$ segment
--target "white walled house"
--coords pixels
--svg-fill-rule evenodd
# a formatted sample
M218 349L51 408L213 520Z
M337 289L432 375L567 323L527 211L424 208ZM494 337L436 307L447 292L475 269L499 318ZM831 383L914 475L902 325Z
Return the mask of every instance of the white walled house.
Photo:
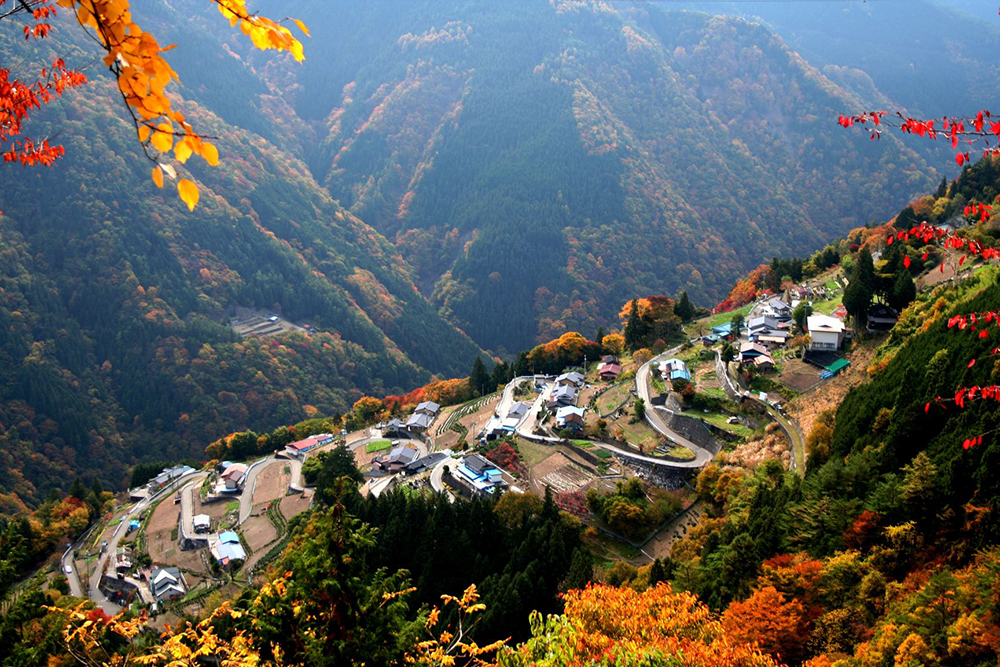
M840 349L843 343L845 330L844 323L839 319L823 315L810 315L807 319L807 328L811 339L810 350L825 350L834 351Z

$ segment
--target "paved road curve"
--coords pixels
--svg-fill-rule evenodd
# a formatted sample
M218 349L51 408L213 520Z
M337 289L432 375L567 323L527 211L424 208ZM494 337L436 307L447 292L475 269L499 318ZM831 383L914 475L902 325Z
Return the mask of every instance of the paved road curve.
M113 615L121 611L121 607L105 599L99 588L100 579L108 563L108 560L125 534L128 523L131 518L138 515L160 498L174 491L180 484L189 480L192 475L197 475L198 471L193 471L172 482L155 494L144 499L135 504L124 513L107 545L99 555L95 569L88 582L88 590L85 591L73 561L73 551L82 548L90 534L90 530L65 551L62 558L62 569L69 582L71 594L77 597L88 597L108 614ZM140 594L144 593L140 586Z
M637 395L645 402L645 419L652 428L675 443L688 449L696 455L692 461L674 462L663 462L678 468L701 468L714 458L714 454L689 440L680 434L670 429L651 402L650 384L649 379L652 366L660 361L674 356L680 348L676 347L652 359L641 366L636 374Z

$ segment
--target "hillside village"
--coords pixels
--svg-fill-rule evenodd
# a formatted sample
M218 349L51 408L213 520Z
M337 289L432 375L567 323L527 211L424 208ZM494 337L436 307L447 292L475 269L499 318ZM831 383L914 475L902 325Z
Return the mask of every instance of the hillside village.
M775 294L762 291L757 300L732 313L716 314L690 323L686 340L647 358L639 353L610 353L555 375L518 376L497 391L461 404L444 407L433 401L422 401L408 413L354 432L309 434L258 460L214 462L210 468L168 467L129 494L130 503L119 508L107 523L89 532L64 557L64 570L73 583L110 613L130 604L142 604L170 619L197 612L206 595L248 585L287 544L288 522L315 502L313 470L331 450L344 447L364 477L360 492L377 496L394 491L445 494L455 503L476 495L551 492L559 506L594 528L586 533L590 548L610 559L642 564L669 555L671 545L700 517L701 507L691 486L692 475L715 457L755 456L764 442L787 466L802 473L806 457L803 430L787 408L799 396L821 395L826 384L850 367L854 333L842 301L847 281L837 266L823 275ZM642 525L621 525L597 511L594 498L619 492L623 481L640 479L657 509ZM867 329L874 336L891 327L899 313L881 303L869 310Z

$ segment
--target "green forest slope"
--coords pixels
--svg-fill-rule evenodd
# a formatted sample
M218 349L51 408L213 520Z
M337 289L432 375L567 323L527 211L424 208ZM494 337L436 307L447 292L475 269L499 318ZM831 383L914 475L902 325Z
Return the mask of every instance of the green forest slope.
M310 56L302 68L260 68L275 90L295 82L293 135L306 150L311 171L343 205L391 238L418 275L418 287L481 345L501 352L522 349L571 329L589 331L610 323L629 295L687 290L697 302L717 301L732 279L775 255L805 254L854 226L890 216L914 194L928 188L936 174L917 154L889 136L877 144L858 133L843 132L834 122L840 112L886 102L876 89L851 93L793 53L771 30L740 19L664 10L654 4L538 2L517 5L441 2L339 3L311 16ZM310 3L281 3L281 11L310 16ZM255 64L262 59L243 48L239 53ZM494 326L500 312L506 326Z
M126 467L142 457L159 460L202 455L206 444L231 431L262 423L277 426L309 416L344 411L364 394L404 393L429 381L433 375L461 376L480 348L441 317L416 288L393 243L338 205L312 178L305 164L246 127L268 125L258 108L227 105L235 89L264 91L246 68L210 39L185 43L185 58L201 59L213 79L192 81L198 102L183 104L202 129L217 137L223 164L213 169L192 161L187 164L202 187L201 203L189 214L172 189L156 190L126 114L108 78L90 69L91 83L34 115L31 135L55 137L66 146L66 157L50 169L9 166L0 182L0 337L0 451L3 458L0 492L36 504L51 486L67 487L77 474L97 474L114 488L124 484ZM94 55L77 27L59 22L51 39L27 45L12 29L0 33L0 51L46 63L58 53L72 63L87 63ZM273 312L320 331L314 335L290 334L278 339L240 340L224 322L237 306ZM170 24L170 11L160 5L156 19ZM230 123L212 111L216 102Z

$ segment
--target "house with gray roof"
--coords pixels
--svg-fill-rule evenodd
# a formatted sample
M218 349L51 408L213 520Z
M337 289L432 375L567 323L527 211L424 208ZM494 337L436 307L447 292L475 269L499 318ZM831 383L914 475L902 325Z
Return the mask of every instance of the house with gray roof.
M415 413L426 414L433 417L437 415L441 407L438 403L431 401L424 401L417 405L414 411Z
M410 416L405 425L406 429L411 432L422 432L427 430L434 420L434 416L426 413L416 413L416 412Z
M179 568L175 567L164 567L153 569L149 577L150 590L157 601L165 601L177 599L184 596L186 592L185 582Z

